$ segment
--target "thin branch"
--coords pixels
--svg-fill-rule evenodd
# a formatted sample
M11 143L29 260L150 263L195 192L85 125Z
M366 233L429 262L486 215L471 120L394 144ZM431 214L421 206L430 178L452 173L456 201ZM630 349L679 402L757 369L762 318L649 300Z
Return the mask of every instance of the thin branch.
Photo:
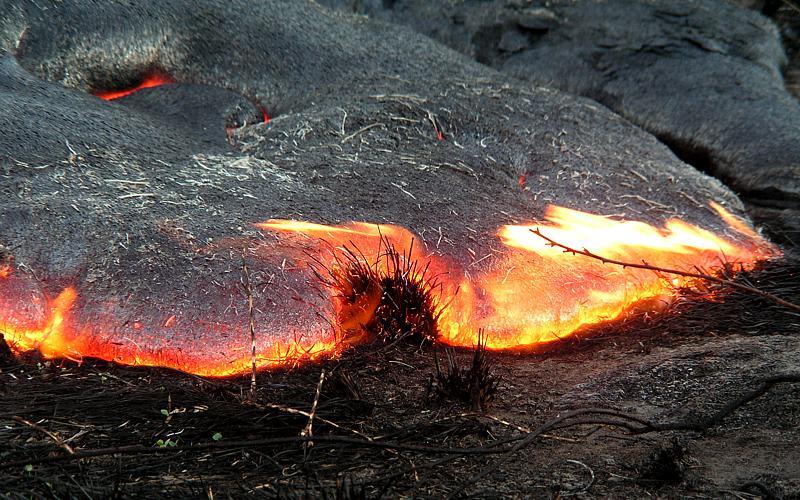
M243 250L242 257L242 268L243 284L248 303L249 329L251 340L251 357L252 365L250 389L250 398L255 401L257 388L257 368L256 345L254 309L254 304L249 272L246 263L245 256Z
M75 451L70 445L63 441L60 437L48 430L35 423L29 421L16 415L12 420L27 426L47 436L70 455L75 455Z
M660 424L649 424L650 429L644 429L638 433L671 430L685 430L704 431L716 425L729 415L742 406L766 393L774 386L781 383L796 383L800 382L800 373L788 373L786 374L780 374L763 379L756 388L729 402L714 414L706 418L698 420L694 423L686 422L679 422Z
M300 434L300 438L312 437L313 433L313 422L316 412L322 388L325 378L325 369L322 369L317 386L312 406L308 418L308 422ZM313 441L308 441L304 444L306 448L313 446Z
M779 383L800 383L800 373L790 373L778 375L762 380L757 388L728 403L716 413L707 418L699 420L691 418L683 421L667 423L653 423L639 417L609 409L588 408L567 412L550 420L526 436L509 449L500 460L479 473L450 493L449 498L459 497L466 488L473 484L477 484L484 478L509 462L517 452L531 444L542 434L552 430L579 425L594 424L600 424L624 428L635 434L641 434L671 430L703 431L712 427L741 406L767 392L770 388ZM621 420L598 419L591 417L593 415L604 415L616 417ZM572 419L585 416L591 416L589 418Z
M461 485L451 496L456 496L470 485L476 483L512 459L515 453L531 444L548 431L589 424L600 424L623 428L635 434L641 434L671 430L702 431L711 428L741 406L765 393L773 386L780 383L800 383L800 373L786 373L763 379L756 388L733 400L711 416L703 419L690 418L683 421L667 423L654 423L637 416L606 408L586 408L566 412L548 421L526 435L495 441L480 447L453 448L407 444L342 436L316 436L271 438L255 440L206 442L183 446L167 447L149 447L142 445L134 445L82 450L75 450L71 453L0 463L0 468L16 467L30 464L53 463L112 455L159 454L214 450L249 449L314 441L318 444L344 445L432 454L443 454L453 456L503 454L501 460L475 476L468 482ZM598 415L614 418L597 418Z
M616 260L601 256L592 252L585 248L582 250L576 249L556 241L543 234L538 228L529 230L546 241L551 246L562 248L565 252L588 257L598 260L605 264L612 264L624 267L642 269L685 277L705 280L732 287L744 292L762 297L794 311L800 312L800 305L785 300L772 294L751 286L741 284L732 280L701 273L688 272L679 270L654 266L644 263L640 264Z
M286 406L273 403L259 403L250 401L247 403L258 409L273 409L290 414L303 416L309 418L311 417L311 413ZM361 437L369 441L373 441L375 439L357 430L348 428L328 419L315 415L315 419L325 424L340 430L346 431ZM235 393L229 392L229 394L235 397Z

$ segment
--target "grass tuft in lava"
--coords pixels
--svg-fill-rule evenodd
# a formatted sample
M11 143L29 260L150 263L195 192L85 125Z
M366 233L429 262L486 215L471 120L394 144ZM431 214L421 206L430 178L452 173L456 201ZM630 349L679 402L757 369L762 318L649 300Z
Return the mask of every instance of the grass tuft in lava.
M436 360L436 371L435 389L437 396L441 399L447 399L456 400L469 405L473 411L485 411L493 400L498 387L498 379L493 373L493 365L488 356L484 336L480 330L477 344L474 349L471 366L467 369L463 369L459 364L452 349L445 349L447 363L446 370L442 370L437 355Z
M435 276L431 276L428 264L423 265L411 257L413 250L413 240L409 249L401 252L385 238L381 238L381 244L377 255L373 259L368 258L352 244L339 250L333 265L326 266L316 261L315 272L328 288L335 291L335 296L339 302L337 323L349 339L366 334L366 341L380 340L391 343L403 339L421 343L434 342L438 335L438 322L442 309L439 299L441 286Z

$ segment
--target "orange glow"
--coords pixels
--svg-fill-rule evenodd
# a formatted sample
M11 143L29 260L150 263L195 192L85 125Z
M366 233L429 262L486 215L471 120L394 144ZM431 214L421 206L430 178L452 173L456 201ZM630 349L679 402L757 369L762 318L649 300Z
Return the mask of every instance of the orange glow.
M161 74L152 74L147 76L137 85L131 88L118 90L104 91L95 92L94 95L104 100L114 100L126 96L143 89L156 87L162 85L175 83L171 77Z
M7 265L0 265L0 279L6 279L11 275L12 271L12 270L11 266Z
M456 298L445 312L441 333L445 342L456 345L473 345L479 328L483 328L488 348L501 349L529 347L565 338L585 327L616 319L635 306L647 300L649 309L656 310L665 305L675 296L677 288L692 285L691 279L678 276L663 276L649 270L625 268L580 255L574 255L550 244L531 230L538 229L552 240L578 250L588 250L597 255L615 260L687 271L719 268L725 262L749 268L757 261L776 255L777 250L743 222L717 205L712 206L734 230L748 237L745 244L726 239L702 228L675 219L667 220L663 228L636 221L622 221L556 206L549 206L543 222L538 224L502 226L497 236L511 251L475 281L468 294Z
M473 346L482 328L489 349L526 349L567 337L590 326L623 317L629 310L657 310L674 298L679 287L693 285L687 278L660 275L648 270L624 268L579 255L573 255L550 245L530 230L537 229L558 243L613 259L691 271L697 268L711 270L728 261L749 269L755 262L778 255L778 250L743 221L715 204L710 204L736 236L728 237L672 218L659 227L636 221L618 220L556 206L549 207L542 222L503 226L497 229L495 251L465 267L450 256L427 250L411 231L397 225L356 222L335 226L310 222L272 219L255 225L278 243L231 238L227 248L247 248L256 268L259 262L283 261L281 273L327 272L332 277L351 278L349 266L355 262L373 270L395 265L387 257L386 246L395 247L403 262L415 263L413 279L438 281L432 308L441 313L437 323L440 341L451 345ZM228 346L223 356L199 344L188 353L158 341L185 331L199 331L201 340L204 327L178 312L147 320L136 318L123 324L113 315L86 323L81 315L84 306L77 288L67 287L51 298L7 269L0 277L0 330L15 353L37 350L45 357L79 360L90 357L132 365L169 367L206 376L227 376L249 372L251 360L244 330L240 330L236 346ZM357 297L345 297L326 280L321 273L324 308L318 329L286 332L291 341L277 340L259 332L257 363L260 368L275 368L335 355L347 345L360 342L367 337L358 331L369 322L380 302L381 290L372 285L359 289ZM307 307L301 296L298 302L278 305L285 310ZM230 326L222 337L236 332ZM139 344L130 339L124 331L137 339Z
M762 238L752 227L740 218L732 214L726 210L720 205L714 201L710 201L709 205L730 227L732 229L738 232L753 241L760 241Z
M26 318L16 318L12 315L0 315L0 331L13 351L19 353L38 350L45 359L64 358L79 362L85 358L95 358L133 366L153 366L173 368L203 376L221 377L241 374L250 370L252 361L246 349L241 349L241 355L224 361L210 362L201 358L182 359L173 352L150 350L131 341L124 343L112 341L87 329L77 329L71 321L71 314L78 298L76 291L72 288L66 288L51 301L47 301L41 319L25 325ZM298 341L288 342L275 342L257 354L256 361L260 368L274 368L292 366L300 362L317 360L324 355L335 353L338 345L334 342ZM172 316L166 321L174 324L176 316Z
M0 330L4 335L6 340L13 349L19 351L28 351L38 348L44 357L63 357L74 359L72 354L76 354L80 347L74 348L68 338L65 323L68 318L69 312L78 295L73 288L66 288L51 302L45 306L47 312L45 318L37 323L26 327L17 327L0 323Z

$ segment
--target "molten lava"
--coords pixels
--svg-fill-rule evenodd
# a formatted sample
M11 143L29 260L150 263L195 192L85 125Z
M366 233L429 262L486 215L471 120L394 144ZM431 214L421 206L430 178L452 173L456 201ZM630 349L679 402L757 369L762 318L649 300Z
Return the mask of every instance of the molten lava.
M79 362L86 358L102 359L132 366L154 366L175 368L199 375L221 377L244 373L251 369L252 359L244 348L240 349L241 354L229 359L214 362L202 358L181 358L180 353L172 352L167 349L152 349L127 339L112 339L89 328L82 328L74 323L71 316L78 300L77 292L69 286L50 301L38 294L32 294L31 303L17 311L4 307L0 311L0 331L13 352L20 353L36 350L45 358L64 358ZM335 352L337 346L332 342L298 342L274 342L266 349L257 354L256 361L259 367L266 368L289 366L303 360L314 361L324 354ZM166 319L162 328L167 329L174 325L177 317L173 315ZM132 325L134 329L142 329L142 323ZM0 306L6 306L4 300L0 299Z
M448 256L428 251L410 231L398 226L356 222L335 226L302 221L271 220L254 225L280 242L281 257L292 262L286 273L314 273L320 282L329 315L314 334L290 336L295 341L264 340L265 332L255 332L262 341L256 361L262 369L333 355L343 346L373 338L377 330L417 328L422 337L438 334L439 341L456 346L473 346L481 329L489 349L528 348L561 339L590 326L619 318L635 308L656 310L674 298L679 287L692 285L688 278L658 274L652 271L611 265L555 247L531 230L537 229L553 241L611 259L690 271L733 264L748 268L756 262L777 255L777 249L759 236L750 226L712 202L711 206L739 237L731 239L678 220L669 220L660 228L642 222L619 220L556 206L549 207L542 223L502 226L495 236L504 249L465 268ZM198 345L197 352L187 353L156 341L182 324L181 313L169 314L150 325L138 321L117 325L113 316L91 325L79 319L82 306L79 288L68 287L50 297L10 268L0 268L0 332L16 353L37 349L44 357L80 360L89 356L131 365L164 366L209 376L224 376L246 372L252 363L247 344L231 346L228 358L213 357ZM275 256L276 249L250 245L249 257L257 264ZM150 332L154 345L140 345L119 332ZM244 248L250 240L230 238L230 248ZM193 331L202 330L204 325L190 325Z
M95 92L94 95L104 100L112 100L124 97L138 91L143 89L157 87L162 85L175 83L171 77L161 74L152 74L147 76L137 85L133 87L125 89Z
M461 283L466 293L454 300L443 316L441 331L444 342L456 345L472 345L479 329L483 329L488 347L494 349L522 348L563 339L585 327L616 319L632 308L646 301L649 309L659 309L674 297L678 288L691 285L691 279L679 276L663 276L652 271L605 264L598 260L564 251L534 233L535 228L552 240L571 248L588 251L608 259L687 271L719 268L728 263L748 268L757 261L774 255L777 251L744 223L717 205L712 205L735 230L748 236L747 244L738 244L696 226L674 219L668 220L662 229L637 221L621 221L551 205L542 224L502 226L497 235L511 251L476 279Z

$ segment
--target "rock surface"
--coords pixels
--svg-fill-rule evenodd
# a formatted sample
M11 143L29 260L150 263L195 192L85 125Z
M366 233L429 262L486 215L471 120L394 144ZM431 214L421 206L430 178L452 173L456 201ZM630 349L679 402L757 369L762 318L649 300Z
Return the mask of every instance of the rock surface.
M411 27L485 64L536 84L552 86L597 100L657 136L687 162L719 178L745 197L770 205L798 207L800 193L800 104L785 88L781 71L787 60L776 25L757 12L724 1L628 1L624 0L528 2L518 1L462 2L410 0L393 1L388 8L381 2L332 1L326 3ZM791 25L783 22L785 37L792 42Z
M68 285L78 290L75 312L79 326L113 341L148 337L153 350L170 349L189 357L200 345L223 360L250 342L241 286L241 254L230 238L261 248L253 281L271 283L255 297L260 339L285 339L297 330L321 338L328 332L329 303L322 299L311 272L283 272L296 253L251 226L268 218L292 218L324 223L355 221L401 224L425 241L430 251L447 256L458 269L489 269L494 259L477 260L499 249L494 232L503 224L536 219L549 203L660 224L671 216L723 233L726 227L705 203L714 199L740 215L742 203L720 183L680 161L657 139L592 101L555 90L520 83L399 26L334 13L312 2L140 2L133 4L64 1L42 10L36 2L3 2L0 29L5 56L0 61L1 90L0 243L12 250L18 270L16 286L52 298ZM89 92L131 87L153 73L169 75L177 84L151 88L110 103L96 98ZM262 107L272 116L270 123L244 126L222 141L224 124L249 124ZM544 11L523 21L537 30L553 16Z

